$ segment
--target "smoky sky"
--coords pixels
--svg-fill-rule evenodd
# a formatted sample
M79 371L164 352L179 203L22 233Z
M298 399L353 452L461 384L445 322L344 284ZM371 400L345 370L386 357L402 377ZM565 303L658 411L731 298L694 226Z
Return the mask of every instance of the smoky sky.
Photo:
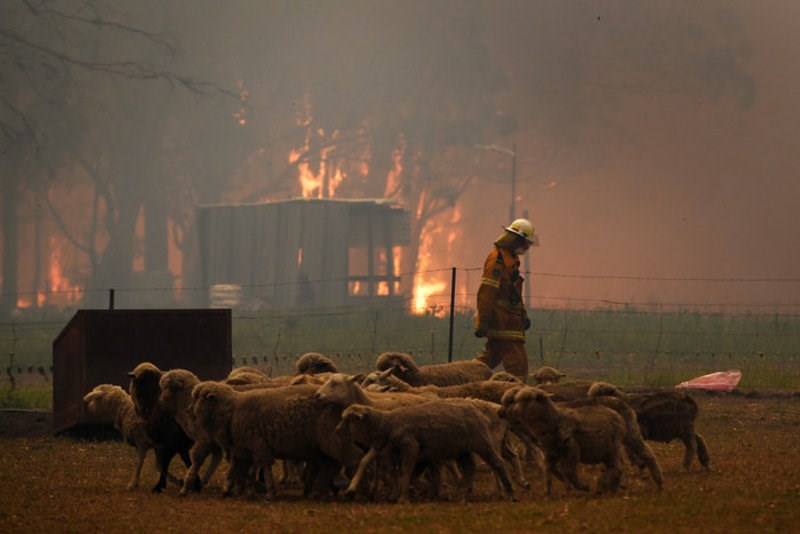
M276 200L297 191L296 178L285 172L289 150L304 142L297 122L308 105L319 138L340 131L391 147L401 136L408 146L426 146L432 178L449 171L470 183L451 208L441 213L425 228L433 237L427 269L479 268L510 213L512 162L507 151L515 145L515 215L530 214L542 244L529 252L528 278L534 306L596 306L605 302L679 305L709 304L765 310L778 303L795 312L800 304L800 178L799 39L800 4L792 0L622 1L445 0L217 1L136 3L115 6L121 21L175 40L179 51L168 66L240 92L247 104L242 113L250 138L228 129L199 126L190 139L173 141L169 148L196 145L171 163L192 178L196 202L251 202L272 191ZM178 106L190 117L208 113L230 118L232 114L170 88L168 105ZM375 198L384 192L384 183L349 183L346 177L341 192ZM461 143L459 158L435 158L431 150ZM458 291L468 301L477 289L477 276L471 274ZM469 148L477 143L506 149L506 153Z

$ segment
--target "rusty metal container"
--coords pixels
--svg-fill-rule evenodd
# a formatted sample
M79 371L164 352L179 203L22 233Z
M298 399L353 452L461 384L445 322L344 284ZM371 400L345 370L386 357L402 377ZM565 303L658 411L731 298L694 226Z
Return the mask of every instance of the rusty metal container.
M127 390L129 382L127 373L142 361L149 361L164 370L184 368L194 372L201 380L222 379L230 372L232 363L231 309L124 309L120 310L78 310L53 342L53 431L57 434L77 426L105 423L91 417L86 411L82 398L97 385L103 383L117 384Z

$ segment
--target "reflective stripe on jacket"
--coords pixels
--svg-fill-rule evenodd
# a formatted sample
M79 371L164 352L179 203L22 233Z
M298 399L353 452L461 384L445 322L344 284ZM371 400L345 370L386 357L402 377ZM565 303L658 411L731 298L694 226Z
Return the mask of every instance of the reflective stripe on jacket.
M519 259L512 251L495 246L486 259L477 298L477 309L476 328L487 327L487 338L525 341L524 329L526 313L522 297L522 286L524 281L519 272L520 264Z

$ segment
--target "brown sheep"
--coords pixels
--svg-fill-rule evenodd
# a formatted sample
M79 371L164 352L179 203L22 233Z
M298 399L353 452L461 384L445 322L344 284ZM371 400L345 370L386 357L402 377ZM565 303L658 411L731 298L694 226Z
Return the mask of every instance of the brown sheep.
M305 461L308 468L303 494L321 495L330 490L331 483L342 467L355 469L361 456L361 451L353 444L340 438L333 432L341 416L341 408L318 401L314 396L318 386L302 385L261 389L240 392L225 384L213 382L201 382L192 390L193 410L198 422L221 448L229 453L231 465L223 493L229 494L235 485L242 482L244 474L252 467L262 469L267 487L267 498L274 496L275 486L271 471L275 459Z
M626 431L623 440L623 445L630 459L642 470L647 469L659 490L663 488L663 474L660 466L652 450L642 436L635 411L623 400L615 397L605 396L598 396L575 399L556 404L563 407L574 408L592 405L601 405L612 409L620 415L625 422Z
M197 478L199 470L208 456L212 456L211 463L200 481L202 485L206 485L214 474L221 460L222 450L217 446L197 423L190 411L192 390L200 381L198 377L190 371L183 369L174 369L164 373L161 378L159 384L161 391L159 399L159 403L166 412L173 416L184 431L194 442L190 452L191 465L185 477L180 494L184 497L191 488L197 486Z
M550 384L559 383L561 379L567 375L553 368L554 367L544 366L538 369L529 375L535 385Z
M705 438L695 430L695 423L700 409L692 396L682 391L674 390L659 391L647 393L626 393L614 385L598 381L589 391L589 396L613 396L621 398L631 406L636 413L642 436L647 440L666 443L677 439L681 440L685 448L683 463L684 469L690 469L695 455L703 467L708 470L710 466L710 458Z
M87 405L87 410L93 415L99 417L107 417L112 419L114 427L119 430L126 442L135 447L137 452L137 460L131 480L127 487L130 491L138 486L143 463L147 453L154 445L147 432L145 421L135 413L135 407L129 394L117 385L103 384L97 386L82 398Z
M173 416L161 408L158 401L161 393L159 383L163 372L150 362L143 362L138 365L128 374L131 379L129 390L135 407L136 413L146 421L146 426L149 437L153 441L160 473L159 480L152 489L153 492L161 492L166 487L169 463L175 455L179 455L188 469L191 463L190 452L193 442L182 429Z
M502 483L504 490L515 500L513 489L506 468L499 451L499 444L490 429L489 420L476 403L482 402L465 399L441 399L414 406L401 407L391 411L379 410L365 405L353 405L344 410L337 432L347 434L360 441L370 443L369 451L362 459L345 494L351 494L356 491L365 470L373 459L386 449L396 451L398 456L399 480L391 499L407 502L409 498L409 484L415 467L419 461L438 463L452 459L456 460L463 475L459 483L462 499L471 486L476 466L471 454L476 454L489 464Z
M295 365L297 375L314 375L324 373L337 373L338 369L331 358L323 354L315 352L308 352L299 357Z
M542 384L535 386L549 393L553 401L567 401L588 396L588 391L595 382L591 381L582 380L580 381L572 381L552 383Z
M381 371L391 370L394 375L413 386L419 386L431 384L441 386L454 385L473 381L486 380L492 375L492 369L476 359L438 364L418 366L409 354L396 352L387 352L380 355L376 361L376 370Z
M497 380L483 380L447 386L428 385L415 387L391 374L386 375L378 375L376 382L387 387L386 391L390 391L414 393L426 393L435 395L441 398L476 398L500 404L503 394L510 389L519 387L520 383Z
M524 387L517 391L512 400L507 398L500 415L525 427L544 452L547 475L547 494L551 494L553 476L579 490L588 491L589 487L577 478L578 463L603 464L605 469L598 481L598 492L615 491L619 488L622 474L621 448L626 431L625 422L617 412L605 406L594 405L571 408L557 406L545 391L534 387Z

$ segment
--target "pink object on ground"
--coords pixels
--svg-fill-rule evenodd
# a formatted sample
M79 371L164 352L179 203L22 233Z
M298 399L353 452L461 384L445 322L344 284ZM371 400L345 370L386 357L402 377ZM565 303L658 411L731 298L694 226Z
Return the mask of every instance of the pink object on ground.
M739 382L742 376L741 370L727 370L713 373L701 376L678 384L675 388L684 389L697 389L729 392L735 389Z

